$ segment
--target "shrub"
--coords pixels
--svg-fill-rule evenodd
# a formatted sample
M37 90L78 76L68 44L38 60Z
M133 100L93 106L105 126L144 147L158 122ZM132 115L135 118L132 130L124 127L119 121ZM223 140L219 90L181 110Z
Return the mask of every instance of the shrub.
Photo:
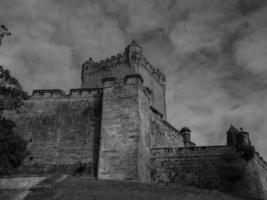
M27 143L24 139L20 137L13 132L13 128L15 125L13 122L7 119L2 118L1 120L0 118L0 130L2 130L0 133L0 161L1 159L0 166L0 174L7 174L11 173L14 169L15 168L19 166L27 155L26 149Z
M91 176L92 170L91 165L86 163L78 162L79 163L75 164L73 174L74 175L90 174Z
M13 172L15 168L19 166L27 155L26 148L27 144L25 140L17 135L13 130L15 123L11 120L4 117L3 113L6 111L19 111L19 107L23 105L23 100L27 99L28 97L27 93L23 91L23 90L17 79L12 76L9 71L0 66L0 174L5 175Z
M235 147L237 151L241 156L241 157L247 161L249 161L253 158L255 154L255 150L254 146L250 145L238 145Z

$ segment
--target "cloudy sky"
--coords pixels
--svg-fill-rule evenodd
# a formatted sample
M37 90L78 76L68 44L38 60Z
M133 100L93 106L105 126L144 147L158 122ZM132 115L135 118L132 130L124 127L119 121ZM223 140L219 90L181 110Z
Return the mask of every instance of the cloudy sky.
M191 127L193 140L200 145L225 144L225 133L232 122L237 128L241 127L250 132L252 141L260 153L267 159L267 21L267 5L266 0L127 0L0 0L0 24L5 24L13 34L5 39L0 49L0 64L6 67L19 79L26 91L38 88L60 88L65 90L80 87L80 74L81 64L91 56L96 60L103 59L117 53L122 52L126 45L133 39L143 46L145 56L157 67L161 69L167 76L167 98L168 120L178 128L185 126Z

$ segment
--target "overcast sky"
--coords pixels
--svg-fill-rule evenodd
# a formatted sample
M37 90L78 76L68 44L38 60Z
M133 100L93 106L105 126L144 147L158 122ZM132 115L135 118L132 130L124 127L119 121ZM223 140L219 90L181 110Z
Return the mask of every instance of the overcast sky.
M241 127L250 132L251 140L261 154L267 159L267 31L267 5L265 0L137 0L20 0L0 0L0 24L5 24L12 33L12 37L6 37L0 49L0 64L7 68L19 79L25 90L29 92L33 89L44 88L58 88L66 90L80 86L80 74L81 64L90 57L97 61L123 51L126 45L134 39L143 47L145 55L155 67L159 68L167 75L167 97L168 119L173 125L179 129L183 126L187 126L192 129L193 140L199 145L213 145L226 143L225 134L231 123L237 127Z

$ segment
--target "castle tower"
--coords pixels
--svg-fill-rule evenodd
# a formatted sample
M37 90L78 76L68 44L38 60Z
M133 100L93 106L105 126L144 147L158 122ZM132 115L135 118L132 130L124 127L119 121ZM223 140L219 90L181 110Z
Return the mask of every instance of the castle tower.
M245 131L241 128L241 129L238 136L238 144L245 145L251 145L250 139L249 137L249 133Z
M126 62L130 65L132 65L137 59L140 63L141 60L142 54L142 47L134 41L131 42L133 43L131 43L125 48L126 58Z
M241 127L240 131L231 125L231 126L227 132L227 144L228 146L241 145L251 145L250 139L249 137L249 133L245 131L244 132L242 128Z
M140 74L144 81L144 86L149 88L152 93L152 104L153 108L160 112L166 119L166 113L165 90L165 75L159 70L154 68L147 60L144 56L142 47L134 41L126 47L124 52L111 57L106 59L99 62L94 62L91 58L82 65L81 82L81 88L103 88L102 79L105 78L114 77L116 80L116 82L123 82L125 76L133 74Z
M143 78L139 75L127 75L121 85L116 84L116 78L107 78L103 79L103 95L102 114L100 148L98 168L98 178L103 179L129 180L146 182L150 180L150 175L148 167L149 157L149 145L145 140L146 136L149 135L149 131L143 127L148 127L147 123L149 123L149 110L150 99L146 97L143 91Z
M227 132L227 145L230 146L234 145L238 142L236 140L237 138L238 133L239 135L239 130L235 128L235 127L231 125L228 131Z
M190 146L192 142L191 141L191 130L187 127L183 127L180 131L180 132L183 137L183 139L185 146Z

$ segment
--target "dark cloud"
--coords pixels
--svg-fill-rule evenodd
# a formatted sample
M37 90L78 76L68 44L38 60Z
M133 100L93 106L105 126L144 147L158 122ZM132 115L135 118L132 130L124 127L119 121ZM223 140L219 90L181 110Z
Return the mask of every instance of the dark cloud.
M132 39L136 39L144 48L144 53L152 63L167 74L167 104L170 121L178 128L187 125L193 130L192 137L199 144L221 144L225 142L225 133L231 123L237 126L241 126L251 132L253 142L266 158L267 154L265 134L267 130L266 80L267 70L267 8L264 0L156 0L98 0L48 0L44 1L30 0L0 0L0 23L6 25L12 33L12 37L6 38L0 50L0 63L10 69L28 91L38 88L60 88L67 89L80 86L80 67L83 62L90 57L99 60L121 52Z
M238 8L243 15L247 15L248 14L254 12L259 9L263 7L266 2L265 0L253 0L255 1L247 0L238 0Z

